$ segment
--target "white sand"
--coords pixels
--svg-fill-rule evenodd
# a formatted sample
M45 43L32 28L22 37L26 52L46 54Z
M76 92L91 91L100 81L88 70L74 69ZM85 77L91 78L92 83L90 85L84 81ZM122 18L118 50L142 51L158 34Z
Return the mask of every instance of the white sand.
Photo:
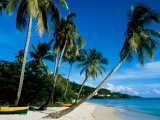
M123 120L123 119L116 115L116 109L115 111L114 107L109 107L101 105L97 105L97 106L93 113L92 112L92 116L96 119L94 120Z
M115 112L116 112L114 108L112 107L107 107L95 104L93 104L85 102L85 103L82 104L70 113L61 117L55 120L123 120L120 117L116 116ZM59 111L66 108L67 107L49 107L47 110L43 111L28 111L27 115L0 115L0 120L52 120L50 119L44 119L43 117L48 115L49 113Z

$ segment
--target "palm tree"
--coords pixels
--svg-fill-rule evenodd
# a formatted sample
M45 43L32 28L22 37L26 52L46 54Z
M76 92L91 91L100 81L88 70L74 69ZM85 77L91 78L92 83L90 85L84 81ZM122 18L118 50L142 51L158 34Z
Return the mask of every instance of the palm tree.
M24 51L23 50L19 50L18 53L18 55L17 53L15 57L17 62L21 64L22 64L23 60L24 55L23 57L24 53Z
M35 59L31 61L28 63L36 62L37 64L37 69L38 67L38 66L43 67L46 72L47 73L51 72L50 71L46 64L42 61L45 60L47 60L53 62L54 62L54 57L51 51L51 46L53 42L53 40L51 40L48 44L46 43L41 44L39 40L39 42L37 48L33 45L32 46L32 47L34 51L32 52L30 52L30 56L34 58Z
M2 14L2 9L5 9L9 2L9 0L0 0L0 17Z
M76 103L80 95L82 89L87 80L90 76L95 80L99 75L102 75L102 69L105 73L106 72L106 68L100 64L106 64L106 65L108 64L108 60L105 58L103 58L103 55L99 52L96 51L96 49L88 49L88 51L84 50L84 54L83 55L86 59L82 63L77 65L77 68L83 67L83 68L80 73L80 76L85 70L85 79L82 84L76 99L75 103Z
M51 20L59 20L60 17L58 8L56 6L52 1L53 0L11 0L8 5L7 4L6 10L8 14L12 14L12 13L18 6L18 11L17 15L16 24L17 29L21 31L27 28L27 24L28 26L28 28L26 40L24 51L24 57L22 65L21 74L18 91L17 94L14 105L17 106L20 98L23 83L25 67L27 52L28 54L28 50L30 39L31 30L32 24L32 18L36 18L38 20L37 24L39 35L42 36L45 28L46 32L47 30L47 34L49 34L49 30L47 16L49 13L51 16ZM60 0L60 2L64 4L64 0Z
M84 46L85 42L83 38L77 33L76 27L74 23L71 19L74 15L75 18L75 14L73 13L72 13L65 19L63 19L59 21L55 24L55 31L54 35L56 42L54 45L54 51L57 57L60 57L57 60L56 68L54 72L55 74L52 89L51 93L48 99L44 105L39 108L39 109L43 110L47 108L48 105L52 98L54 98L54 94L56 82L58 74L58 72L61 62L64 52L67 48L67 51L75 51L76 56L78 53L79 55L78 49ZM58 53L60 53L60 55L58 56Z
M159 38L160 38L160 32L157 31L152 29L146 28L145 29L146 25L150 25L153 22L160 23L160 20L159 13L156 11L151 10L148 6L142 3L138 3L134 5L136 6L131 6L131 10L128 13L130 14L127 14L129 19L126 32L126 39L122 48L120 55L121 60L120 61L107 76L98 86L91 94L86 97L82 99L71 107L67 109L60 111L59 111L56 113L51 113L47 116L45 117L48 118L48 117L55 118L60 117L72 111L73 110L85 101L95 95L106 82L115 72L127 58L127 60L132 60L133 54L137 54L138 55L138 59L141 65L144 65L145 59L144 53L146 53L148 58L149 58L153 60L153 50L157 48L158 44L158 42L154 39Z
M62 62L68 62L70 66L68 74L68 79L66 80L68 80L66 84L65 92L64 93L64 98L66 96L68 88L68 86L70 75L72 68L73 63L75 63L77 61L83 61L79 58L82 56L78 55L74 55L76 54L73 52L71 52L67 51L66 53L65 51L63 58L62 57ZM81 53L81 50L79 50L79 53Z

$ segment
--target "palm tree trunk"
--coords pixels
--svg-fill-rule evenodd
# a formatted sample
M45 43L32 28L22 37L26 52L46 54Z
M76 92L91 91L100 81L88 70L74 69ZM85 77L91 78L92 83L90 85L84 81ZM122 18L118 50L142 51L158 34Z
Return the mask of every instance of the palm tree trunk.
M77 101L79 98L81 92L84 85L87 80L87 79L86 77L82 84L78 94L76 98L75 103L77 103Z
M55 98L51 96L54 96L54 93L57 79L59 67L60 67L61 62L64 52L65 49L67 44L67 40L66 39L65 44L62 50L60 57L58 61L56 72L55 77L54 75L54 80L51 93L47 101L44 105L39 108L41 110L46 110L49 104L52 99L53 98ZM53 99L53 101L54 101L54 100Z
M25 69L26 59L28 51L29 44L30 40L31 29L32 25L32 16L30 15L28 27L28 30L26 40L25 46L24 50L25 48L24 52L24 56L21 70L21 75L20 79L19 84L17 95L14 103L14 106L17 106L18 105L21 94L23 84L24 76Z
M72 67L72 63L71 63L68 75L68 78L65 91L64 96L65 98L67 91L69 82L70 74Z
M54 74L53 74L55 77L57 65L58 57L58 51L56 54L56 57L54 69Z
M56 58L55 62L54 69L53 77L55 77L56 73L57 64L58 58L58 51L56 54ZM51 98L51 103L53 103L53 95ZM55 78L53 78L53 79L54 79Z
M89 99L96 94L107 81L116 71L122 64L126 59L128 56L130 52L130 50L127 55L126 53L126 55L113 69L107 76L100 84L91 94L86 97L82 99L77 103L72 105L71 107L57 112L51 113L43 118L53 118L51 119L56 118L62 117L62 116L67 114L74 110L74 109L84 102Z

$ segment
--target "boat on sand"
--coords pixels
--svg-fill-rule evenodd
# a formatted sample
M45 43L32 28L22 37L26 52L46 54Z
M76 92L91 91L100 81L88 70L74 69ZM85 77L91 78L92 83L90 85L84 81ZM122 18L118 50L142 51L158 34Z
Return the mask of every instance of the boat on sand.
M29 107L28 106L26 107L0 107L0 114L27 114Z
M71 107L73 105L69 103L57 103L61 106L66 107Z

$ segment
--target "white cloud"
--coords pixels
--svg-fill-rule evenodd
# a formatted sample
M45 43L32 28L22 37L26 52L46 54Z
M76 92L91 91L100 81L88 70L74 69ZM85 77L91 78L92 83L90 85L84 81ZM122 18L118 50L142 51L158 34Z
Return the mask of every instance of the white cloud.
M92 84L88 82L86 82L85 85L90 87L94 87L94 88L96 87Z
M160 90L154 89L153 92L159 95L160 95Z
M129 94L138 95L139 93L139 92L130 87L118 86L112 85L114 84L107 83L107 87L106 88L113 92L120 92Z
M145 91L143 91L142 94L145 95L151 95L151 92L147 90Z
M131 95L136 95L144 97L159 97L160 95L160 90L155 89L151 89L147 90L145 88L143 89L139 88L135 88L123 86L122 85L118 86L114 85L110 83L107 83L107 85L106 89L108 89L112 92L116 92L125 93Z
M135 67L128 69L122 69L118 72L114 74L111 78L112 80L116 80L131 79L147 79L156 78L160 78L160 61L155 61L157 62L152 62L148 63L143 67L139 66L141 65L136 65Z

